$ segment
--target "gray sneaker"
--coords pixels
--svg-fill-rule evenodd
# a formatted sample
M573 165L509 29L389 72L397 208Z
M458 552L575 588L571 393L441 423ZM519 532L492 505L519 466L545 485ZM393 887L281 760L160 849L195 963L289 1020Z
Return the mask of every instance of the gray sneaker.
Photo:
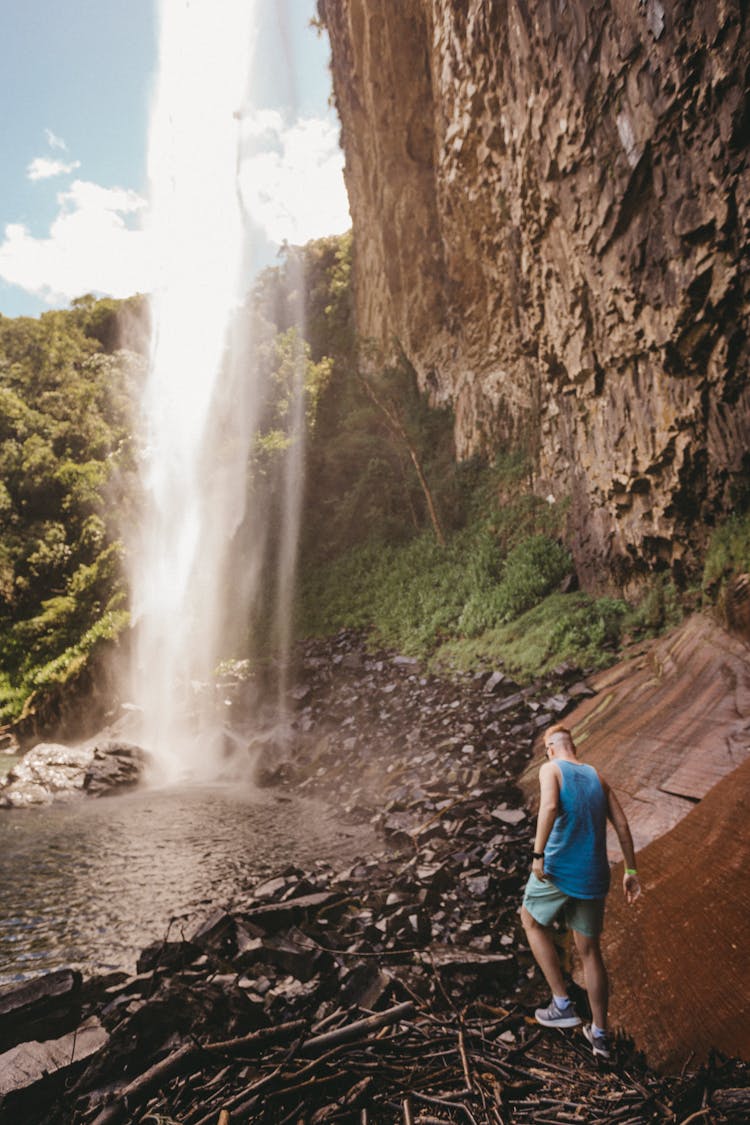
M572 1003L562 1011L553 999L547 1008L537 1009L534 1014L537 1022L546 1027L553 1027L566 1028L578 1026L581 1022Z
M592 1047L593 1054L606 1060L611 1059L611 1044L609 1036L606 1032L602 1034L594 1034L593 1030L590 1024L586 1024L583 1028L584 1035Z

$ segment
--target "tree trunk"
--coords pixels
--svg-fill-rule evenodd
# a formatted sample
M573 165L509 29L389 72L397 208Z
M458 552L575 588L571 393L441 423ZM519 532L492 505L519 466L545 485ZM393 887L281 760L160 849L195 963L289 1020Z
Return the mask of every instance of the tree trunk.
M441 547L446 547L446 540L433 496L422 467L418 453L403 424L396 414L382 398L377 393L372 385L364 376L360 375L359 378L367 395L373 403L384 415L388 427L392 434L405 445L413 464L424 495L431 523L437 539Z

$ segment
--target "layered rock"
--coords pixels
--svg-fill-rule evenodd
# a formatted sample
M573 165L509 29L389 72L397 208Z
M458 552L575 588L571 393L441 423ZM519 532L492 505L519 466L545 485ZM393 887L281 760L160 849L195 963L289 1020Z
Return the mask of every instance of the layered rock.
M453 404L457 456L521 444L534 460L536 489L558 501L571 498L569 536L583 584L620 590L655 568L689 571L712 522L730 507L750 468L750 389L747 378L748 275L743 263L750 222L748 31L739 0L706 3L606 0L497 0L399 0L318 0L331 39L333 76L355 234L358 325L362 335L403 350L435 401Z

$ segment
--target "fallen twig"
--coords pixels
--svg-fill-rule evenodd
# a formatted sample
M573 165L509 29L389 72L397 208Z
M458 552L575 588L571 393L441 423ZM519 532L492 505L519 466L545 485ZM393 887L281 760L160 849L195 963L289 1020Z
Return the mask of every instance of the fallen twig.
M372 1031L396 1022L414 1013L414 1005L412 1001L406 1001L384 1012L376 1014L334 1030L314 1037L301 1044L300 1053L307 1054L314 1053L342 1043L358 1039Z
M466 1083L467 1090L472 1091L473 1087L465 1045L463 1029L459 1029L458 1034L458 1047Z
M290 1038L307 1025L304 1020L298 1020L271 1028L262 1029L242 1037L213 1044L203 1044L187 1043L137 1077L120 1091L115 1101L104 1109L94 1120L93 1125L116 1125L126 1113L130 1113L154 1090L162 1086L173 1077L187 1069L202 1055L230 1054L253 1047L261 1047Z

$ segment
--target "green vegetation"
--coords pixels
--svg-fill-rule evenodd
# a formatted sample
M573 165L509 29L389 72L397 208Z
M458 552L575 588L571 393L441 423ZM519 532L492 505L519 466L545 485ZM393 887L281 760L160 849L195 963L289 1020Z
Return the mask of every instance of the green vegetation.
M16 716L32 691L70 677L105 638L113 638L127 623L118 521L129 514L132 496L131 408L144 365L139 353L118 348L125 326L135 330L138 347L145 339L145 308L140 298L119 302L83 297L70 310L49 312L38 318L0 319L0 722Z
M296 272L307 277L312 297L308 317L312 359L326 363L327 379L315 407L315 425L308 439L308 471L297 622L299 632L323 634L348 626L371 630L371 641L434 660L435 665L465 667L501 659L517 676L529 678L565 660L596 668L614 660L624 642L654 635L680 621L682 597L664 576L656 575L635 607L617 599L558 592L561 586L574 585L571 559L564 545L566 504L549 505L531 493L529 459L522 448L504 452L492 467L476 461L456 466L452 446L453 420L448 411L432 409L418 389L415 374L403 357L385 366L370 359L353 332L349 273L353 261L349 238L323 240L296 252Z
M487 631L474 639L460 639L447 642L438 648L433 658L433 666L467 671L484 664L490 664L500 656L507 670L523 681L545 673L563 662L569 662L584 668L598 668L610 664L620 645L629 611L625 602L609 598L594 599L580 592L567 594L553 593L513 621Z
M556 591L573 570L569 553L553 534L563 515L527 494L507 502L492 518L477 519L451 535L443 549L429 530L405 543L373 542L350 549L338 558L307 570L302 582L300 620L303 632L325 634L347 626L371 629L374 642L431 660L432 667L465 671L501 660L520 680L532 678L567 660L589 669L612 662L624 637L649 632L649 615L618 600ZM498 477L497 469L484 471L483 484Z
M695 601L696 591L679 591L666 575L656 575L637 604L578 593L565 537L566 503L549 504L532 493L530 456L524 448L503 451L491 466L478 460L455 464L451 413L431 406L407 360L395 346L387 361L355 336L352 289L354 250L350 234L285 249L278 265L262 274L238 316L251 324L252 362L265 374L266 397L258 413L258 439L248 467L248 487L260 493L267 520L266 588L274 582L273 548L281 533L285 459L296 451L295 417L305 417L306 490L303 505L296 623L298 634L325 634L350 626L370 631L371 641L428 659L435 667L467 670L501 661L519 679L530 679L566 660L590 669L614 660L625 643L672 627ZM78 674L103 642L117 637L128 623L120 526L133 520L137 501L131 415L142 378L148 330L145 303L139 298L120 302L83 297L67 311L14 320L0 317L0 722L18 715L30 693L41 692ZM706 556L702 585L704 605L718 600L731 573L750 569L750 514L717 527ZM273 624L265 606L248 625L266 648L272 644ZM243 566L242 542L258 532L248 526L237 535L238 575ZM247 657L250 645L242 640L226 657Z
M431 532L425 532L404 544L373 543L355 547L334 561L311 568L302 579L301 631L323 634L348 626L373 627L380 642L409 654L427 656L443 641L456 636L473 637L513 619L543 598L571 571L570 556L557 542L541 535L520 541L503 559L498 542L483 528L470 527L454 534L442 548Z
M735 514L717 527L710 540L705 558L701 586L702 601L704 605L716 605L720 618L726 623L731 622L732 614L727 605L727 588L732 577L737 574L750 572L750 511Z
M383 365L354 335L350 277L353 249L349 235L290 250L282 267L264 276L260 306L282 332L292 316L286 293L296 293L300 277L307 281L306 321L311 363L324 364L326 375L311 413L297 618L298 633L326 634L347 626L370 630L373 642L441 662L453 646L463 646L461 659L504 658L515 638L512 626L550 596L556 630L544 616L538 630L545 652L521 661L530 674L547 662L576 657L590 665L610 659L627 612L624 603L605 602L599 610L594 600L553 593L572 573L571 557L562 542L566 505L550 505L530 492L528 462L523 450L508 451L491 467L477 460L455 465L450 411L433 409L418 388L416 375L403 356Z
M702 588L706 597L712 602L720 592L729 577L734 573L750 571L750 511L742 515L734 515L716 529L709 544L705 559L702 582Z

